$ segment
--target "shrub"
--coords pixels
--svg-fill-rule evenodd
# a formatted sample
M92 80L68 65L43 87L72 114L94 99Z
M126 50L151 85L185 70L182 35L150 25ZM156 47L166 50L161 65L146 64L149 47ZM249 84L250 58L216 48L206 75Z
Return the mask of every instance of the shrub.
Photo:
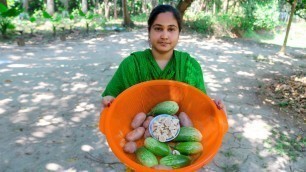
M200 33L210 34L213 33L212 25L213 23L212 18L211 16L204 13L200 13L192 17L193 19L186 22L187 26L193 30L194 30Z
M7 30L10 29L14 29L15 27L13 23L12 24L12 19L20 14L23 11L13 8L11 8L9 9L1 3L0 4L0 31L2 35L4 38L7 37Z
M141 13L143 14L136 15L132 15L131 19L133 20L131 21L142 22L146 22L148 17L146 14L147 13Z
M254 12L254 17L255 21L254 22L254 26L255 30L258 29L262 29L271 30L275 28L275 27L279 25L279 19L278 21L279 15L277 2L273 2L273 1L267 4L258 4L256 5L256 9Z

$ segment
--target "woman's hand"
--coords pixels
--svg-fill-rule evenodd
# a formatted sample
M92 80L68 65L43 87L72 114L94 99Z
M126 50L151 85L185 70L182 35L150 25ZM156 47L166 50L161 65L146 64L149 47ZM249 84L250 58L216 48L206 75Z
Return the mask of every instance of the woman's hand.
M109 107L114 100L116 98L112 96L104 96L103 98L102 96L101 109L102 111L105 107Z
M223 110L227 118L227 115L226 108L222 100L218 98L214 99L213 100L216 105L218 109Z

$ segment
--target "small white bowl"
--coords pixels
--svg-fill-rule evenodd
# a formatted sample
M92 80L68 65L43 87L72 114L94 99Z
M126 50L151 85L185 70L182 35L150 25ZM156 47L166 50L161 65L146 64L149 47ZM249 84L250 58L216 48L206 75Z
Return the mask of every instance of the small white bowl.
M161 114L155 117L150 121L149 128L150 135L155 139L161 142L168 142L176 138L180 131L180 128L179 119L171 115L165 114ZM166 123L167 119L170 119L173 125L173 127L177 127L173 130L175 130L175 134L173 134L171 133L172 136L171 137L167 136L165 139L161 139L161 138L156 136L156 129L155 131L153 130L154 124L160 122L159 124L164 126L167 130L169 130L168 132L171 132L170 129L170 126L166 126L165 121ZM158 130L161 130L161 128L158 128ZM161 120L163 121L158 121ZM162 120L163 119L165 120Z

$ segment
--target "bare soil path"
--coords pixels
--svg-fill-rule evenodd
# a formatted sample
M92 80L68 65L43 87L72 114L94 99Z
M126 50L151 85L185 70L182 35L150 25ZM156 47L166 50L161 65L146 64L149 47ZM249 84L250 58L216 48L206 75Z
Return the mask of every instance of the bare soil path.
M99 116L100 95L121 61L125 57L134 51L142 50L148 47L146 29L132 32L123 32L97 38L75 40L63 42L57 41L48 44L20 46L0 44L0 154L0 171L98 171L124 171L125 167L113 154L109 148L104 137L97 128ZM269 76L278 75L287 75L297 70L306 70L306 49L288 48L289 56L282 56L275 54L280 50L279 46L236 39L207 39L196 35L182 34L177 49L189 52L201 63L209 95L222 97L227 106L228 111L229 131L225 137L220 151L212 162L200 171L302 171L306 170L305 157L305 151L297 151L294 157L274 151L273 141L277 142L276 135L281 132L290 135L300 135L305 136L301 127L290 121L269 105L263 103L257 96L260 91L259 87Z

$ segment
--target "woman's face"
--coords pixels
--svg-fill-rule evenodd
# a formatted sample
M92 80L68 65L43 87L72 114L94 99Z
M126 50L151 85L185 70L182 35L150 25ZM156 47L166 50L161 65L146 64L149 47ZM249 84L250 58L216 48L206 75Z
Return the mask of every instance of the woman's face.
M152 46L152 50L154 50L162 54L166 53L173 50L177 44L178 43L179 35L179 29L177 21L171 12L166 12L164 13L160 13L155 20L152 25L149 32L149 36L150 42Z

